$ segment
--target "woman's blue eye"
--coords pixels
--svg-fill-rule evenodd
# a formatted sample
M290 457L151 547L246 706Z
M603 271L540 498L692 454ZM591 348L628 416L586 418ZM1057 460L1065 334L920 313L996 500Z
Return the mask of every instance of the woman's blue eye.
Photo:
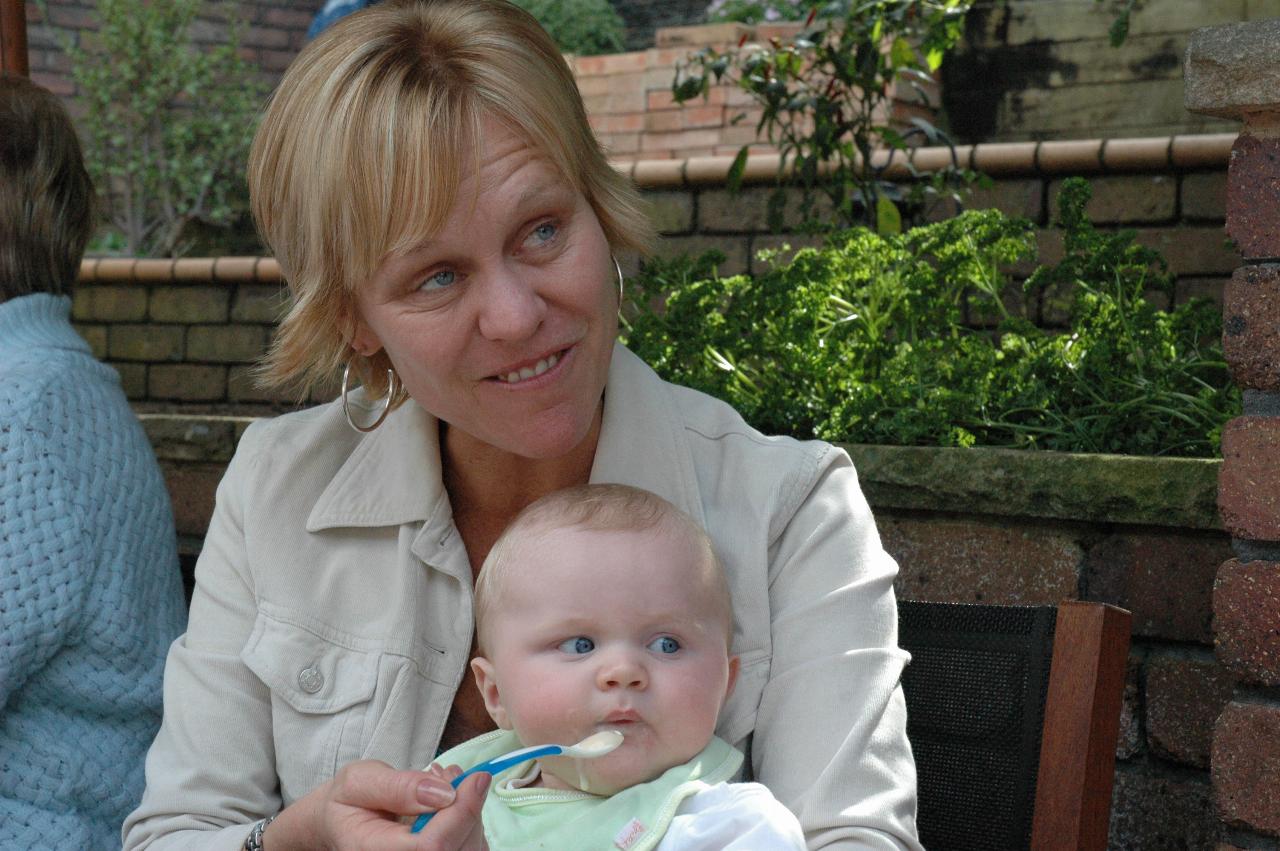
M441 270L425 278L420 286L420 289L440 289L448 287L454 283L456 279L456 275L454 271L450 270Z
M578 636L566 640L559 645L557 649L569 654L585 654L591 652L595 647L593 640L584 636Z
M661 636L653 641L648 645L650 649L656 652L664 654L676 654L681 648L680 643L676 638L669 636Z
M555 236L558 231L557 226L550 222L546 222L534 228L530 235L539 243L545 243L550 241Z

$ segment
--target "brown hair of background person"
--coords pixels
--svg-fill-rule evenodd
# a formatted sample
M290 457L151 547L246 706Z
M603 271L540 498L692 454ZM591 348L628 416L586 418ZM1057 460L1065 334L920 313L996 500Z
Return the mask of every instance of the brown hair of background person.
M93 186L83 164L81 149L71 119L56 96L22 76L0 75L0 302L35 292L69 294L94 225Z

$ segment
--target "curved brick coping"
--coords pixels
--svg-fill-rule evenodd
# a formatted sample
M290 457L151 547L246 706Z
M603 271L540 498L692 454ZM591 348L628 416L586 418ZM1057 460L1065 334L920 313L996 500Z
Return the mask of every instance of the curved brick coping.
M1202 529L1221 529L1216 506L1218 471L1222 462L1210 459L1170 459L975 448L963 449L844 444L854 461L863 488L873 508L915 509L1098 522L1127 523ZM143 413L138 416L161 462L224 465L232 456L237 441L255 417Z
M956 147L959 164L992 176L1118 174L1176 169L1222 168L1227 165L1236 134L1226 133L1143 138L1000 143ZM669 160L616 161L613 166L631 177L639 187L647 189L724 184L734 157L725 156ZM749 156L743 175L744 182L769 182L776 177L781 155L774 153ZM944 147L922 147L909 152L910 164L919 172L931 172L951 163L951 150ZM898 153L885 175L893 180L909 177L908 157ZM883 163L889 153L880 150L872 155Z
M278 262L273 257L219 257L213 258L151 259L123 258L87 258L82 261L78 277L79 282L115 282L128 281L148 283L189 282L250 282L279 283L283 281Z
M1217 481L1221 460L1162 458L997 449L974 449L845 445L854 461L863 488L873 508L917 509L1097 522L1126 523L1201 529L1222 529L1217 509Z

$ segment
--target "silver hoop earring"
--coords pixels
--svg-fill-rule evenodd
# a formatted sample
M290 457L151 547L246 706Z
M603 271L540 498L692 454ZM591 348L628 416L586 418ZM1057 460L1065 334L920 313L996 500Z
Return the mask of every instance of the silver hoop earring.
M367 426L362 426L356 423L352 416L348 402L349 382L351 365L349 361L344 367L341 391L341 397L344 414L350 427L358 432L367 433L374 431L384 422L390 411L392 401L399 392L399 380L393 368L387 368L388 389L383 405L381 413L373 423Z
M619 303L619 309L621 309L624 296L624 283L623 274L621 270L620 265L615 256L611 254L611 259L614 263L618 281Z

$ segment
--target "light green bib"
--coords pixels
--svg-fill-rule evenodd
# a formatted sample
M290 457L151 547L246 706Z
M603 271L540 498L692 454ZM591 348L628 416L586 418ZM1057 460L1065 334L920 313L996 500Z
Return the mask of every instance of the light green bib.
M538 788L510 788L510 781L525 776L530 769L527 763L512 767L494 777L482 811L484 829L491 851L650 851L661 840L683 800L703 788L733 778L743 760L743 754L715 736L707 747L691 761L673 768L651 781L631 787L607 798L583 792ZM512 731L498 730L468 741L442 754L435 761L442 765L458 764L464 768L522 747Z

